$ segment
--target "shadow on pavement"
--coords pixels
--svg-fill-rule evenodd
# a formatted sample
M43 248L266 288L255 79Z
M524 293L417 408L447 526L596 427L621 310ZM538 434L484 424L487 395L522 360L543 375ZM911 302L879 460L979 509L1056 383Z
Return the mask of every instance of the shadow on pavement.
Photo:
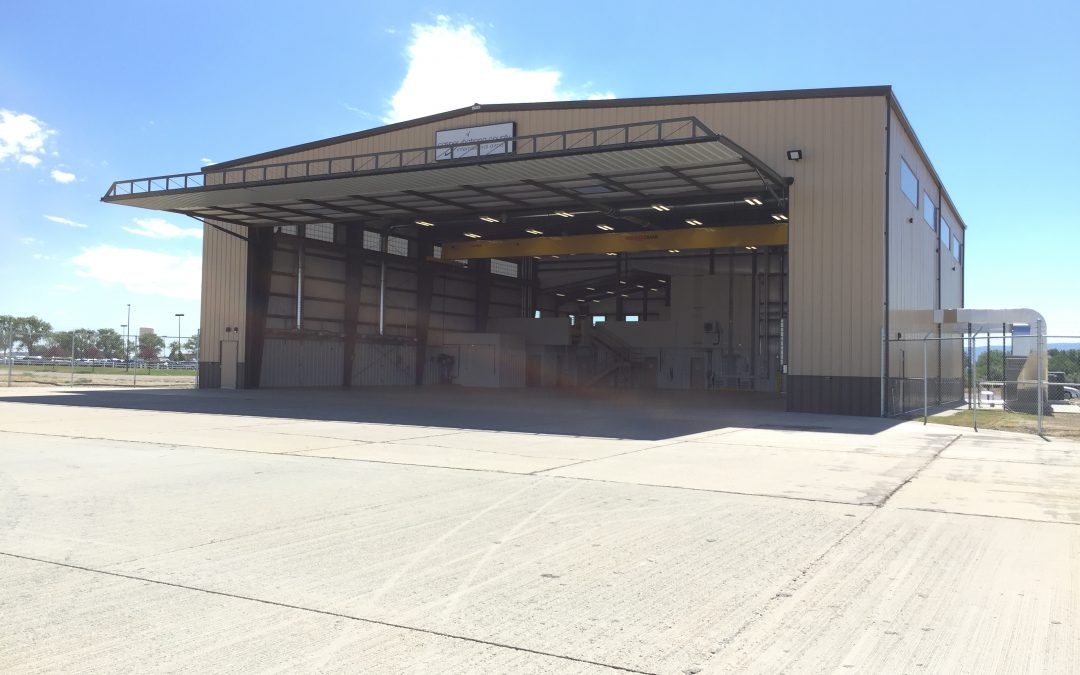
M864 434L875 434L898 424L898 420L784 412L784 400L776 395L751 392L698 392L649 390L499 389L489 390L429 386L423 387L385 387L352 389L194 390L160 389L74 389L36 394L28 392L0 398L4 401L47 405L261 417L266 418L431 426L448 428L647 440L659 440L731 427Z

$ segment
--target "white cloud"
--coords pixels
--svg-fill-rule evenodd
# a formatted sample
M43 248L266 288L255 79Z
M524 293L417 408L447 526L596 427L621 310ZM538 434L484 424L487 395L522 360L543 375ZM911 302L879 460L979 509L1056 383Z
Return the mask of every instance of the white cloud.
M215 162L213 160L205 157L201 157L203 158L200 158L201 163L205 165L213 164Z
M41 162L39 155L44 155L46 139L56 132L47 127L43 122L28 114L21 114L7 110L0 110L0 162L11 158L20 163L35 167Z
M60 183L65 184L73 182L76 178L75 174L58 169L53 169L50 174L54 180Z
M125 232L154 239L167 239L187 237L202 238L202 228L183 228L173 224L161 218L153 217L151 218L134 218L133 220L137 227L124 227Z
M119 248L108 245L100 245L86 250L71 260L79 269L75 272L80 277L97 280L108 286L119 285L134 293L186 299L198 299L200 295L201 261L199 256L186 254L174 255L141 249Z
M408 70L400 87L391 100L390 109L383 121L390 123L480 103L522 102L555 100L613 98L610 92L576 92L560 86L561 72L551 69L528 70L505 65L490 53L486 40L473 24L454 25L447 17L439 16L434 24L413 24L412 39L407 50Z
M45 261L51 260L55 259L51 256L43 254L36 253L31 256L35 260L40 260Z
M39 245L45 243L41 240L37 239L33 237L21 237L17 240L22 244L28 246Z
M52 222L65 225L76 228L87 228L87 225L79 222L74 221L68 218L50 215L44 215L44 218Z

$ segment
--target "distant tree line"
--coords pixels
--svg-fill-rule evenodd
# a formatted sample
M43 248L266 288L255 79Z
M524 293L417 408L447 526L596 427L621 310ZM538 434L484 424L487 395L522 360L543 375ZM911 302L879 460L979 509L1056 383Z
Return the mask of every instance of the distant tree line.
M54 331L50 323L35 316L19 317L8 315L0 315L0 349L6 351L9 347L14 350L24 350L29 356L70 357L73 350L77 358L100 359L128 359L135 355L144 360L150 361L157 360L168 348L168 359L176 361L193 360L198 358L198 331L182 343L177 339L166 345L165 340L153 332L130 336L129 344L125 347L125 336L110 328L92 329L78 329L70 331Z
M1063 372L1066 382L1080 382L1080 350L1074 349L1047 348L1046 352L1047 356L1047 371L1052 372ZM1002 352L992 350L981 353L976 360L976 376L979 381L1000 381L1004 380L1005 360ZM970 360L965 352L965 379L967 379Z

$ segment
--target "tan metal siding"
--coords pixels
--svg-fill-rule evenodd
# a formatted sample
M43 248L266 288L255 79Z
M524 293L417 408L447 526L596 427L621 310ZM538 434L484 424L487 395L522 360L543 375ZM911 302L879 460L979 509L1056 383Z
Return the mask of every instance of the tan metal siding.
M204 224L203 239L200 344L200 361L220 363L220 340L239 340L238 361L243 364L245 357L244 331L246 314L247 242ZM247 228L223 223L216 223L220 228L245 236ZM226 327L241 329L238 333L225 331Z

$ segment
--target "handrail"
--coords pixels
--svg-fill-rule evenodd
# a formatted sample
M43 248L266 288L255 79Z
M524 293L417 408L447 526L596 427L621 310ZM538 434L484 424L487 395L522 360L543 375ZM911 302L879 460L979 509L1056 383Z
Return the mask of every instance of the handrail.
M387 172L433 165L478 164L488 158L501 155L530 156L579 153L599 149L612 149L662 143L674 140L689 140L720 137L695 117L682 117L572 130L547 132L498 140L487 140L319 159L293 161L114 181L102 199L107 199L140 194L160 193L323 177Z

